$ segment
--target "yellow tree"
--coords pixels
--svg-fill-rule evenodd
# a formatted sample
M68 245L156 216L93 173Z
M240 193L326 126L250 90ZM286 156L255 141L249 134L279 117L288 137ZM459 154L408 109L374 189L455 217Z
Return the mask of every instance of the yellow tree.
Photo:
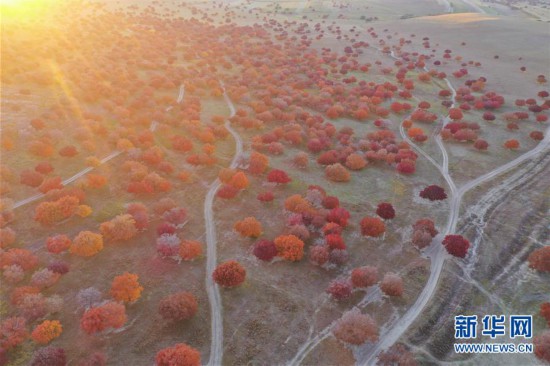
M69 249L70 253L80 256L88 257L96 254L100 252L103 248L103 238L101 234L90 232L92 231L81 231L74 239Z

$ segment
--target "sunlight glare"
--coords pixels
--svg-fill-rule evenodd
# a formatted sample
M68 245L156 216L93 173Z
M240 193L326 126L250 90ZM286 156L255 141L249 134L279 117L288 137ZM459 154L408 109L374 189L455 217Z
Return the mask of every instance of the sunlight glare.
M2 18L16 18L16 19L39 15L45 11L51 8L55 5L59 5L64 0L0 0L0 10L2 14Z

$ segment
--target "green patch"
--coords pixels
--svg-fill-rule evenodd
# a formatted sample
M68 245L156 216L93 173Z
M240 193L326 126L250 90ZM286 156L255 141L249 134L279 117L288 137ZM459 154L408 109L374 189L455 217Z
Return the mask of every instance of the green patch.
M118 200L109 200L105 202L107 202L100 210L95 212L92 216L95 222L101 223L109 220L115 216L120 214L124 212L124 202L120 199Z
M13 350L10 356L10 361L9 366L21 366L30 364L31 357L36 346L29 340L17 347Z
M212 123L212 117L216 115L229 116L229 111L227 105L222 97L217 98L205 98L201 99L201 121L204 123Z

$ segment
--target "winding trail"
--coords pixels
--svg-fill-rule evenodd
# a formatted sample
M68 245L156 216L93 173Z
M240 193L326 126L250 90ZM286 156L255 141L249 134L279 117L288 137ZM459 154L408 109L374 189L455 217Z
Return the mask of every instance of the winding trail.
M212 366L217 366L222 364L223 354L223 324L221 299L218 285L214 283L211 274L215 269L217 261L217 246L216 229L213 212L213 203L216 193L221 185L220 179L216 179L211 185L206 197L204 205L204 212L206 232L206 242L207 246L206 257L206 289L210 305L211 319L211 337L210 358L207 365ZM238 133L232 128L229 119L226 120L224 125L235 139L236 150L229 168L236 168L238 164L238 160L243 151L243 145L242 140ZM226 92L223 82L219 81L223 91L223 97L230 110L230 117L234 116L236 112L233 104Z
M97 167L87 167L70 177L62 181L62 185L65 186L71 183L95 169ZM13 209L23 206L40 199L46 195L42 193L37 194L21 200L14 203ZM123 152L117 150L108 155L100 160L100 166L104 164L120 155ZM183 84L181 84L179 90L177 101L178 104L182 102L184 97L185 89ZM149 128L151 132L155 131L158 125L158 121L152 121ZM167 111L171 110L173 106L169 106L164 110Z

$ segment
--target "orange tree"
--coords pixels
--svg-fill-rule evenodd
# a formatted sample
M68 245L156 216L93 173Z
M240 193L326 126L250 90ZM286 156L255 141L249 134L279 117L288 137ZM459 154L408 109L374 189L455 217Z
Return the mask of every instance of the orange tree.
M138 281L138 275L126 272L123 274L115 277L113 280L110 292L111 295L115 300L125 302L132 302L137 300L141 295L143 288Z
M277 237L274 241L279 256L287 260L292 261L298 261L302 259L304 252L304 242L294 235L282 235Z

